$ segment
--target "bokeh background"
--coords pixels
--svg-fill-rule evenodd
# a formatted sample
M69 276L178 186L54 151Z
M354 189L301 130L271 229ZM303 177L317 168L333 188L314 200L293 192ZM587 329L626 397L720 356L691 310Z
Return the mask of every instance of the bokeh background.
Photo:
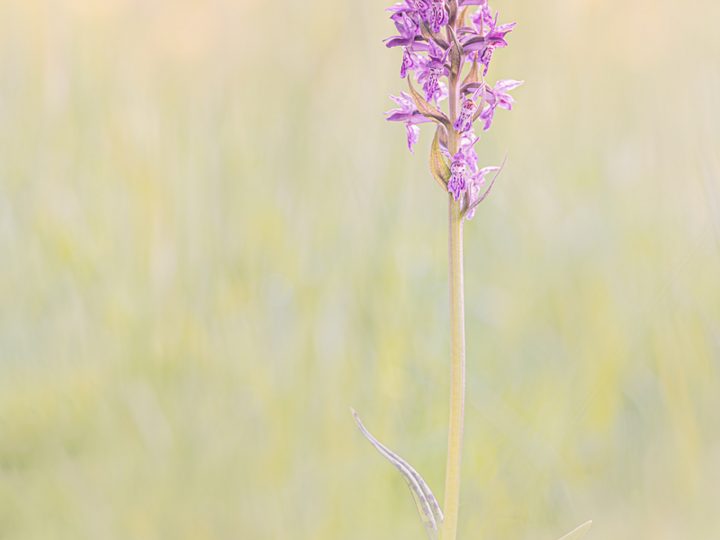
M0 536L3 540L406 539L424 537L403 480L356 432L348 408L356 407L373 433L415 465L442 498L448 389L448 317L446 279L446 198L427 173L428 131L413 156L406 152L403 127L383 122L389 94L400 90L398 50L387 51L380 41L392 32L382 1L138 0L1 0L0 13ZM489 78L524 78L513 114L503 112L479 148L486 165L509 159L501 181L467 230L468 403L460 538L553 540L588 518L596 522L588 539L720 539L720 69L720 4L710 0L631 0L621 3L587 0L495 1L505 20L519 21L509 49L498 52Z

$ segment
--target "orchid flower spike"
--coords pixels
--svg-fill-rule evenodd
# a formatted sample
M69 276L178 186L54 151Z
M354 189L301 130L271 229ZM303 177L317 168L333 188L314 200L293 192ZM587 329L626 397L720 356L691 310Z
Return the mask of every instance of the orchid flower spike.
M485 82L495 51L508 46L507 37L516 23L499 23L499 14L492 11L487 0L404 0L387 9L398 33L385 41L387 48L402 48L400 78L407 79L410 92L391 97L399 107L387 112L387 121L405 123L408 148L412 151L419 139L421 123L436 123L437 130L431 153L431 172L452 197L463 205L465 219L472 219L479 194L479 187L485 175L498 168L480 166L473 146L477 140L475 125L486 132L492 127L497 109L511 110L514 102L510 92L521 85L522 81L502 80L492 85ZM450 101L446 111L442 110L441 102ZM413 81L422 88L422 93L416 91Z

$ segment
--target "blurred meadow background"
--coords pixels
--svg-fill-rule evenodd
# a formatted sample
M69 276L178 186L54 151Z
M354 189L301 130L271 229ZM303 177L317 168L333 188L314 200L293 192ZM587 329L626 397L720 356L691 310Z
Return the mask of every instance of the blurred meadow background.
M398 76L400 52L385 50L381 40L393 32L382 0L351 1L167 0L0 0L0 540L415 539L424 535L403 480L355 430L348 407L357 407L370 430L419 469L442 498L448 398L448 319L446 269L446 198L427 173L428 128L413 157L405 150L404 127L383 122L389 94L405 88ZM509 49L498 51L489 79L524 78L513 114L501 113L479 148L486 164L498 164L508 152L508 166L489 200L465 230L469 381L461 527L462 539L554 540L588 518L596 522L587 539L720 539L720 66L720 4L710 0L630 0L621 4L591 0L497 0L503 19L519 21Z

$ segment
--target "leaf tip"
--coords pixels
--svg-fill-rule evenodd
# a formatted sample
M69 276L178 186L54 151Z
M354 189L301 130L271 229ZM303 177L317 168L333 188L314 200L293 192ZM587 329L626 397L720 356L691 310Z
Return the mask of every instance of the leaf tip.
M588 520L558 540L578 540L583 537L584 537L591 527L593 523L593 520Z

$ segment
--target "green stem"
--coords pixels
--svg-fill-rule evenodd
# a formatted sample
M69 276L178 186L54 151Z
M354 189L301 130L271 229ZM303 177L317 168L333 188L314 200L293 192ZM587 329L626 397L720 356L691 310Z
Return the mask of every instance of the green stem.
M459 508L461 460L464 420L465 382L465 336L464 313L463 258L463 221L461 204L449 196L449 279L450 301L451 355L450 413L446 470L444 510L444 522L441 536L442 540L456 540Z

